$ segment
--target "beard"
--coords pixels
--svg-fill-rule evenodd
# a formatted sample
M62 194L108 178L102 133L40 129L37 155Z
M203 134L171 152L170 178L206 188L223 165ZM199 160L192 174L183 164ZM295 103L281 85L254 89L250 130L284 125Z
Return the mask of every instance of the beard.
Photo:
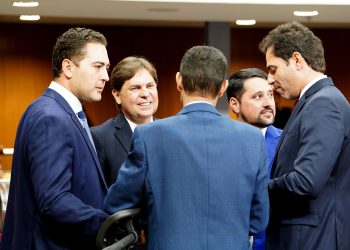
M247 118L244 113L241 113L241 117L243 121L249 124L259 128L264 128L274 123L274 117L273 119L263 118L259 117L255 119L247 119Z

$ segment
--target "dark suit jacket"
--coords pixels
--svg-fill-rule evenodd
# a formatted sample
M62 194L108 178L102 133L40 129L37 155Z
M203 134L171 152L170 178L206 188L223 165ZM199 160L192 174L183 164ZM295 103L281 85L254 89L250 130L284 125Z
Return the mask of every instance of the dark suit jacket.
M96 153L89 139L80 122L69 105L58 93L51 89L47 89L45 93L28 107L21 119L17 132L13 162L10 189L1 248L17 250L22 249L94 249L95 243L95 237L101 223L107 218L107 214L101 210L102 205L107 189Z
M114 183L117 177L119 169L126 157L130 147L132 134L132 131L123 113L119 113L116 117L108 120L100 125L91 128L91 132L104 174L106 182L108 187Z
M153 250L170 250L189 249L193 250L212 249L248 249L248 232L255 234L265 229L268 218L267 168L267 159L263 136L259 130L251 126L220 115L213 106L205 103L198 103L185 106L177 116L159 120L137 127L134 132L130 152L119 171L119 177L109 190L105 203L105 209L110 213L124 209L138 206L145 201L148 213L148 233L147 237L148 249Z
M347 100L335 86L330 78L325 78L317 82L301 97L293 111L284 129L277 147L269 185L269 190L271 206L270 222L267 232L267 249L290 250L308 250L350 249L350 165L350 106Z

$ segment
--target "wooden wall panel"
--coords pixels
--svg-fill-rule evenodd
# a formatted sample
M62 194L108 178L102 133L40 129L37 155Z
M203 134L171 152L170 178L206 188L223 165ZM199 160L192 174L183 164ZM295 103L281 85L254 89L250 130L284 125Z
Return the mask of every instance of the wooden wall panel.
M0 40L0 145L7 147L13 147L17 127L21 116L28 105L43 93L51 81L51 56L52 48L58 36L71 27L63 25L41 25L0 23L1 33ZM132 55L141 55L153 62L158 71L159 85L158 89L160 102L156 117L161 118L176 114L181 107L179 100L179 95L176 90L175 77L182 56L187 49L195 45L203 44L203 28L149 27L86 26L101 32L105 35L109 43L107 48L112 68L124 57ZM109 84L106 84L102 101L97 103L83 104L92 125L97 125L116 115L116 108ZM11 157L5 156L0 156L0 160L7 170L11 165Z
M7 147L13 147L18 123L21 116L28 104L41 95L48 85L51 79L51 52L57 37L70 27L66 25L43 25L0 23L1 34L0 40L0 145ZM112 67L124 57L132 55L143 55L155 64L159 77L159 94L160 104L155 117L162 118L176 114L181 107L175 84L175 75L178 70L181 58L186 50L195 45L204 44L204 29L200 27L195 28L181 27L145 27L123 26L93 26L88 26L101 32L106 36L109 43L107 48ZM314 31L323 41L327 65L327 74L333 78L336 84L350 100L350 75L347 70L350 53L348 47L350 43L350 29L315 29ZM265 69L265 57L258 49L258 44L270 29L239 28L233 28L231 39L231 62L230 73L244 67L257 67ZM97 125L116 115L116 109L109 85L107 84L103 93L103 98L101 102L84 105L92 125ZM0 156L0 160L7 169L11 164L9 157ZM293 105L279 97L277 100L280 107Z
M159 118L163 118L177 113L181 107L179 100L179 95L176 89L175 75L178 70L181 59L186 50L193 46L203 44L204 35L202 28L150 27L102 27L97 29L105 34L109 43L108 50L112 68L121 60L126 56L135 55L140 55L145 57L151 61L155 66L157 70L159 83L158 88L160 104L155 116ZM98 103L93 103L85 105L89 117L93 125L97 125L103 122L109 118L116 115L117 111L115 107L114 100L111 95L111 89L107 83L103 95L103 100Z
M350 29L328 29L317 28L312 30L323 42L327 67L326 74L332 78L335 84L350 101L350 75L348 72L350 53L349 47L350 41ZM263 38L267 35L270 29L259 29L241 28L243 29L234 28L232 31L231 42L232 40L231 55L231 73L242 68L251 67L255 67L260 68L266 71L265 57L259 50L258 45ZM276 102L279 108L290 107L294 107L294 101L290 101L277 96L276 97Z
M342 92L346 96L349 101L350 99L350 74L349 65L350 51L349 47L350 43L350 29L315 29L314 33L322 40L325 51L326 65L326 74L332 78L335 84Z

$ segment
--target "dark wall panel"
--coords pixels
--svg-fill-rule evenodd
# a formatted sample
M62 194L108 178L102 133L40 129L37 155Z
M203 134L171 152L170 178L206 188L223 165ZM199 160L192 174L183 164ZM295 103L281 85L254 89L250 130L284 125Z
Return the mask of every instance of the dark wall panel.
M0 23L1 34L0 39L0 145L7 147L13 147L16 131L20 118L26 107L46 89L51 79L51 52L57 37L72 26L62 25L44 25ZM181 58L186 50L195 45L204 44L204 28L198 27L191 28L187 27L153 27L119 26L86 26L104 33L109 43L108 50L112 68L124 57L132 55L143 55L155 64L159 77L159 92L160 104L156 116L162 118L176 114L181 107L175 81L175 75L178 70ZM331 76L336 84L350 100L350 76L348 72L350 53L349 49L350 39L350 29L324 29L318 28L313 31L323 40L327 65L327 75ZM244 67L257 67L265 69L265 58L258 48L259 43L270 29L239 28L233 28L231 36L231 62L230 73ZM116 114L116 109L108 83L103 93L103 98L101 102L84 105L92 125L97 125ZM10 163L9 157L0 157L0 161L9 169ZM279 97L278 102L280 107L292 105Z

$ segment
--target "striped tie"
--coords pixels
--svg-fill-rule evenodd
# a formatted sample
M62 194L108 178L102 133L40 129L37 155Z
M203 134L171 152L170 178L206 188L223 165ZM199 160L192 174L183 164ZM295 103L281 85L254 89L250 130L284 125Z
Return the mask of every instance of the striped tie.
M80 119L84 129L88 136L95 150L96 152L96 150L92 137L89 127L86 116L83 110L77 113L77 114L79 118Z

